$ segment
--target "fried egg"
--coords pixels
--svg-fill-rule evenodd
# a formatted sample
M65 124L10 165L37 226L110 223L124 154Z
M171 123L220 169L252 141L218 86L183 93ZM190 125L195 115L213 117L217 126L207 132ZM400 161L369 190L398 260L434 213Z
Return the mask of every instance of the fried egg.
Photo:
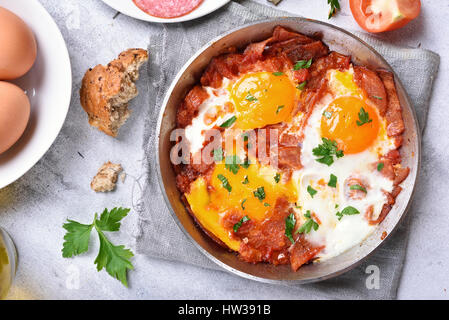
M287 180L279 169L260 163L253 159L248 167L241 166L234 172L222 161L217 162L211 174L207 177L202 176L195 181L186 197L191 209L202 226L232 249L238 251L241 243L219 223L226 213L235 212L259 222L269 218L278 197L286 197L291 204L296 216L296 230L312 217L319 227L303 234L307 240L317 246L325 246L316 258L321 261L334 257L360 243L373 232L376 226L369 224L366 213L372 211L374 219L380 214L383 204L387 202L386 193L393 191L393 182L381 174L373 165L383 155L396 148L394 142L386 134L386 120L379 115L376 107L354 80L354 71L351 66L348 70L331 70L327 71L328 91L315 105L304 126L300 125L306 116L301 112L294 114L295 107L300 99L301 91L290 75L281 73L255 72L241 75L238 79L224 79L221 88L205 88L210 96L200 107L198 114L186 129L185 135L190 144L190 150L192 154L201 150L204 144L206 131L234 119L232 128L246 131L284 122L290 126L286 133L303 137L301 149L301 169L292 171ZM335 150L345 155L332 157L332 166L319 161L314 151L324 140L335 142ZM233 144L231 149L224 149L224 156L235 156L241 164L245 159L245 154L238 153ZM256 192L263 187L264 197L258 197Z

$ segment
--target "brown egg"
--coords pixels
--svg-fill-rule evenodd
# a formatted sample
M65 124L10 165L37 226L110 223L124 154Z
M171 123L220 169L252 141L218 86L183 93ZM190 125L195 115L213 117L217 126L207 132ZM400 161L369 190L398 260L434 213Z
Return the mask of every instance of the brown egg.
M8 82L0 81L0 154L9 149L22 135L27 125L30 115L30 102L24 91L17 86Z
M0 7L0 80L7 80L19 78L29 71L35 62L37 53L37 47L35 38L31 30L22 19L10 11Z

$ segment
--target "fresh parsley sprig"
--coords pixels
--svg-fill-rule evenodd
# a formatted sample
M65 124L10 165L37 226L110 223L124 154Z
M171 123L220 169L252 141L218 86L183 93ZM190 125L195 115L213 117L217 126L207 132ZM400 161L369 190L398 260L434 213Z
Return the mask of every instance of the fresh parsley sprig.
M337 11L338 10L340 10L340 7L339 0L328 0L328 4L330 5L330 9L328 19L331 19Z
M240 221L236 223L233 227L233 230L235 233L238 232L238 231L242 225L244 223L250 220L251 219L247 216L249 215L245 215L244 217L240 219ZM243 201L242 205L243 207L243 203L244 203Z
M134 255L131 251L122 245L116 246L109 241L104 232L114 232L119 230L121 225L121 220L129 214L130 209L120 207L111 210L105 209L98 220L98 215L96 212L93 222L88 225L84 224L68 219L63 227L67 232L64 237L64 241L63 245L62 254L64 258L70 258L81 254L88 251L89 242L92 229L95 228L99 237L100 243L99 253L94 262L97 266L97 270L100 271L104 268L113 277L122 282L123 285L128 286L127 279L127 271L135 269L130 260Z
M329 166L333 164L334 162L334 157L335 155L338 159L344 156L344 154L343 150L339 150L337 146L337 142L323 137L322 140L322 144L312 150L313 154L317 157L316 161L325 164Z
M351 206L346 206L341 212L337 212L336 215L338 218L338 220L340 220L342 219L344 215L353 215L360 214L360 212L355 208Z
M293 236L293 231L295 227L296 223L296 219L294 214L292 212L285 220L285 236L293 243L295 242Z
M373 122L371 121L373 120L369 118L369 115L362 106L358 114L359 120L356 121L357 125L360 126L364 125L365 124Z
M305 215L303 216L306 218L306 222L295 232L298 233L310 233L313 227L313 230L317 231L319 227L319 224L315 221L314 220L311 215L310 210L307 210Z

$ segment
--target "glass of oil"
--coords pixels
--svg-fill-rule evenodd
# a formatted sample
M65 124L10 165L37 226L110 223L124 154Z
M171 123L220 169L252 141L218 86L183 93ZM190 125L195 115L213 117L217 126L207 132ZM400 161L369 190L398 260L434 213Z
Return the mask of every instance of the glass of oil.
M0 227L0 300L6 298L12 282L15 276L17 264L17 254L16 249L13 242L11 238L5 230Z

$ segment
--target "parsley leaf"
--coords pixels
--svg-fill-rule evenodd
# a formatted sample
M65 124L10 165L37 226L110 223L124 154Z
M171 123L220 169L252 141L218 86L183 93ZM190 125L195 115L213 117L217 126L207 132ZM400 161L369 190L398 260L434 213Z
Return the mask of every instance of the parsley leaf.
M121 225L120 222L124 217L126 217L130 210L131 209L124 209L126 208L115 208L110 211L109 212L106 208L101 215L99 220L96 221L96 226L100 228L103 231L117 231L119 230Z
M245 99L248 101L253 102L258 101L258 99L251 94L249 90L248 93L248 94Z
M228 128L230 127L236 122L237 118L234 116L233 116L227 120L220 125L220 127L224 128Z
M234 156L227 156L225 162L225 168L232 172L233 174L237 174L240 168L239 164L240 162L240 158L236 155L232 155Z
M328 17L328 19L331 19L333 17L337 10L340 10L340 7L339 0L328 0L328 4L330 5L330 9Z
M335 188L336 188L337 182L337 177L335 175L331 174L330 177L330 179L328 183L328 186Z
M379 162L377 166L377 169L379 172L383 170L382 169L384 168L384 163L383 162Z
M312 229L312 228L316 231L318 230L319 226L319 224L313 220L313 219L309 210L308 209L305 215L304 213L304 217L308 218L307 219L305 223L295 232L298 233L310 233Z
M307 85L307 81L305 81L303 82L299 84L298 84L296 88L300 90L304 90L305 86Z
M372 95L371 97L376 99L379 100L383 100L383 98L378 96Z
M278 183L280 182L281 177L282 176L278 173L277 172L274 178L275 182Z
M247 174L244 178L244 182L243 180L242 184L248 184L249 182Z
M343 150L338 150L337 143L338 142L323 137L322 140L324 142L317 147L312 150L313 154L319 158L315 160L329 166L333 164L334 160L333 156L335 155L338 159L339 158L344 156Z
M281 76L285 73L281 72L274 72L273 75L277 76Z
M248 200L246 199L247 198L243 199L242 203L241 201L241 206L242 210L243 210L247 209L244 207L244 203Z
M238 231L244 222L246 222L250 220L250 219L247 215L245 216L238 222L233 226L233 230L234 232L238 232Z
M282 105L280 107L279 105L276 111L276 115L277 114L286 106Z
M307 69L311 67L313 60L311 59L309 60L301 60L297 61L295 65L294 66L294 70L296 71L302 69Z
M254 196L260 200L260 201L264 200L266 196L265 193L264 187L262 186L263 187L258 187L256 191L253 192Z
M229 192L233 191L232 190L232 186L229 183L228 179L224 176L221 174L220 174L216 177L222 182L222 186Z
M270 205L270 204L265 202L264 205L265 207L269 207Z
M250 163L249 159L247 157L245 160L241 165L242 168L247 169L249 167Z
M354 184L356 185L351 185L350 188L350 190L357 190L361 191L365 193L367 193L366 187L365 189L363 186L362 186L358 184Z
M285 236L293 243L295 242L292 235L293 233L294 228L296 224L296 219L294 214L292 212L285 220Z
M359 120L356 121L357 125L360 126L361 126L368 123L372 122L372 119L369 118L369 114L365 111L363 107L362 106L358 114Z
M67 223L63 224L63 228L67 230L67 232L64 237L65 242L63 244L62 254L64 258L69 258L80 254L88 251L89 241L93 224L89 225L82 224L72 220L67 220Z
M217 162L221 162L223 159L223 151L221 147L218 148L213 150L214 161Z
M119 208L110 210L105 209L99 219L96 213L93 223L89 225L81 224L72 220L68 220L62 227L68 231L64 237L65 242L63 244L62 254L65 259L82 253L88 250L89 241L92 229L95 227L100 241L100 246L98 255L94 262L97 266L97 270L100 271L104 268L113 277L122 282L123 285L128 286L127 279L127 271L134 269L130 260L134 255L130 250L121 245L115 246L105 236L104 231L118 231L121 225L120 221L126 216L131 209Z
M311 195L312 199L317 192L317 190L313 189L310 185L307 187L307 192Z
M341 220L343 217L343 215L353 215L361 213L355 208L351 206L346 206L341 212L337 212L336 215L338 218L338 220Z
M331 118L333 113L328 111L324 111L323 114L324 117L328 119L329 119Z

